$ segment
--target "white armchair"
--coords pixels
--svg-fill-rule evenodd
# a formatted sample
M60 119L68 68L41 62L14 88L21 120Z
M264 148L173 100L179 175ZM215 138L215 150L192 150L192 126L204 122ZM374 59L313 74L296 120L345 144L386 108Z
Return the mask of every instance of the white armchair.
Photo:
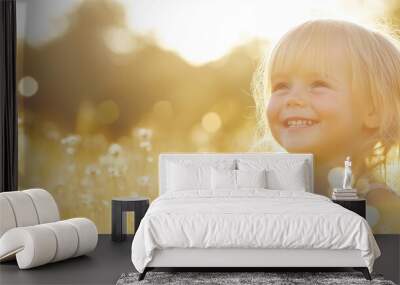
M60 221L59 213L57 205L50 193L42 189L28 189L30 190L6 192L0 193L0 262L16 258L18 265L20 269L26 269L82 255L94 250L97 244L98 236L96 225L91 220L84 218L77 218Z

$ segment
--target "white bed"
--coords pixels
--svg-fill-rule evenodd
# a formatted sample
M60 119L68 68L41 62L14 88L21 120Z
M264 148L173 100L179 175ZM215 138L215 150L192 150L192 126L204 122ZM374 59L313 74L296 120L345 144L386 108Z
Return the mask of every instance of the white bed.
M140 280L148 270L157 267L335 267L352 267L361 269L366 278L370 278L369 273L372 269L373 263L380 253L367 222L359 216L333 203L327 198L313 193L313 158L311 154L264 153L204 154L179 154L161 154L159 158L159 185L160 197L153 202L137 231L132 246L132 261L137 270L142 273ZM227 188L215 189L215 181L211 190L202 184L202 173L192 179L187 172L177 175L171 172L171 167L179 164L189 168L193 165L201 167L210 165L227 173L238 168L245 174L265 167L276 171L283 164L286 168L279 173L281 182L292 189L271 190L256 188ZM196 189L185 189L184 184L198 178L200 182ZM304 173L296 170L292 166L301 163L304 167ZM239 172L237 174L235 182L239 183ZM273 177L268 175L268 179L272 184ZM229 161L233 162L232 170L229 165ZM298 187L293 182L303 185ZM281 187L275 183L274 188Z

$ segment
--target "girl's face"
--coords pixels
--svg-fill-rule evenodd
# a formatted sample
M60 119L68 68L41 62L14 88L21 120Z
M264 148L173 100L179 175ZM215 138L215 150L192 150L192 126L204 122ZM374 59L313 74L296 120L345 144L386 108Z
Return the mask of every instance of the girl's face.
M338 68L337 72L327 75L316 72L298 72L274 74L271 79L271 97L267 109L267 117L273 135L280 145L290 152L310 152L323 156L329 156L341 152L351 154L351 148L357 145L357 141L362 140L362 117L360 108L350 92L350 85L344 73Z

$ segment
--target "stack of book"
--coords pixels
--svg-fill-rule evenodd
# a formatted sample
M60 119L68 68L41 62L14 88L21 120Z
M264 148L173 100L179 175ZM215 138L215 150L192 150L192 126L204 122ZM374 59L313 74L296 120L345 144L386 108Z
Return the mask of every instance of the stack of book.
M332 197L333 199L338 200L354 200L358 199L357 192L357 190L355 189L350 189L334 188L333 190Z

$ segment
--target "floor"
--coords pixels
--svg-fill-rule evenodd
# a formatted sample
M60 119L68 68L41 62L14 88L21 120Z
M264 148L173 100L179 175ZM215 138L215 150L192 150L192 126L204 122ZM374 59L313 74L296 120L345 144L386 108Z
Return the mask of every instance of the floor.
M123 242L117 243L111 241L110 235L100 235L97 249L89 255L76 258L28 270L19 270L15 262L11 262L0 264L0 285L17 284L115 284L121 274L125 272L133 271L134 269L130 259L130 249L132 237ZM375 235L383 256L376 261L374 271L383 274L385 278L393 281L398 285L400 280L400 235Z
M27 270L19 270L15 262L11 262L0 264L0 285L19 284L111 284L115 284L122 273L127 272L132 272L134 269L130 259L130 250L132 238L128 238L125 242L111 242L111 235L100 235L96 250L91 253L87 256L83 256Z

